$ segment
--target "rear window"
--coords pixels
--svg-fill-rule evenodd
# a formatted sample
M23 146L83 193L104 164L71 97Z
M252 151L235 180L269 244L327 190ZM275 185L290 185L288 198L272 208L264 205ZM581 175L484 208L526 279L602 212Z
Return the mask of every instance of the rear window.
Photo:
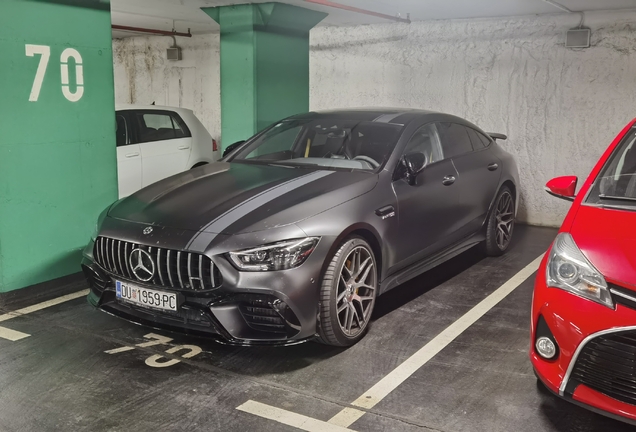
M611 206L625 206L636 207L636 129L632 129L624 138L608 160L595 181L586 202Z

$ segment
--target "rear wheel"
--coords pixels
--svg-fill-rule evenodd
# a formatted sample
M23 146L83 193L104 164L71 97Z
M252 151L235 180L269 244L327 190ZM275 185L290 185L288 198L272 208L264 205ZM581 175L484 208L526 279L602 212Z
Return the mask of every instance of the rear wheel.
M320 297L320 311L318 327L319 340L323 343L336 346L350 346L358 342L365 335L373 311L378 288L378 277L375 257L369 244L361 238L354 237L344 242L331 260L323 278Z
M490 256L499 256L506 252L510 245L514 229L515 219L515 200L513 194L508 186L503 186L500 190L495 201L495 204L487 221L486 238L484 245L485 252Z

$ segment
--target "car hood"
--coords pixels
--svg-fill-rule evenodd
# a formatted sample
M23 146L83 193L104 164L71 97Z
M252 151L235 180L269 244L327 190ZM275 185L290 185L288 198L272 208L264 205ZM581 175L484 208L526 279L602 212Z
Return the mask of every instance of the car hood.
M636 238L636 232L633 228L636 224L636 212L595 207L582 205L578 211L572 227L570 231L575 241L584 254L597 269L609 280L636 290L636 250L634 246Z
M335 171L301 168L289 168L281 166L218 162L185 172L153 184L118 202L109 210L108 217L144 224L220 234L234 234L258 231L292 224L327 210L372 190L377 183L378 175L366 172Z

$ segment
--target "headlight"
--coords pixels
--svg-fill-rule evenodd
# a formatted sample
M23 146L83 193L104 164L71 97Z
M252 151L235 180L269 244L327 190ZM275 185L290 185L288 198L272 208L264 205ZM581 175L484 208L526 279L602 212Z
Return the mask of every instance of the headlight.
M548 286L563 289L581 297L594 301L611 308L614 306L607 284L604 278L585 257L576 244L569 233L560 233L555 240L547 264L547 278Z
M238 269L248 271L263 271L284 270L294 268L300 266L310 255L314 251L319 239L315 237L290 240L271 244L251 249L234 252L230 252L229 256L231 260Z

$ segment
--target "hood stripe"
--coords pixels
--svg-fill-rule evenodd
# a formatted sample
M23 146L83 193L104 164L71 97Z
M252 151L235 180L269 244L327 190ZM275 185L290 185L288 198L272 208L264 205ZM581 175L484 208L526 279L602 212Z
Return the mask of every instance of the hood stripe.
M229 210L206 226L198 233L191 240L185 248L197 252L203 252L218 233L221 233L234 223L259 208L289 192L297 189L317 180L325 177L334 173L334 171L317 171L291 180L273 187L249 199Z

